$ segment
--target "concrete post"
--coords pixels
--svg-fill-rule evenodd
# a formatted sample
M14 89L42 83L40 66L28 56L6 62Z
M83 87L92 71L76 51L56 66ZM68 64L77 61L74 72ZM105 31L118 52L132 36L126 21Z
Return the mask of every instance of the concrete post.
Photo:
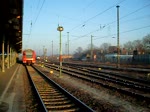
M2 72L5 72L5 63L4 50L4 44L5 36L3 36L2 47Z
M7 47L7 67L9 70L10 65L10 61L9 58L10 60L9 51L9 42L8 40Z

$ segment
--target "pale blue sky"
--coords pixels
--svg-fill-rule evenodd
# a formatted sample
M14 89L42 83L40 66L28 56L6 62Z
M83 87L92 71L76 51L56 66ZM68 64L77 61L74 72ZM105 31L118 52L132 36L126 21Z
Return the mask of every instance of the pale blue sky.
M23 27L23 49L30 48L36 50L37 54L43 53L43 45L47 50L47 55L51 55L52 49L52 40L53 42L53 54L58 53L59 49L59 33L57 30L58 24L64 27L64 31L62 33L62 48L63 54L66 52L65 45L67 42L67 32L69 32L70 53L74 53L75 50L79 47L86 49L91 42L91 35L93 35L93 44L98 47L103 43L109 43L112 45L117 45L117 38L111 38L116 37L117 29L117 10L116 5L120 6L119 10L120 16L119 14L120 20L120 44L122 45L126 42L141 39L148 34L150 34L150 0L24 0L24 4Z

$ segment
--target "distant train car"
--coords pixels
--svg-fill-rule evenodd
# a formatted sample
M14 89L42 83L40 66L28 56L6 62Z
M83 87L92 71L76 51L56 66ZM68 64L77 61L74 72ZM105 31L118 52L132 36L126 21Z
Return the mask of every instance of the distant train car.
M130 63L132 62L133 55L119 55L120 63L127 63L125 64ZM108 54L106 55L105 56L105 61L113 63L116 63L117 61L117 54Z
M133 64L150 64L150 54L137 54L139 55L134 55L133 58Z
M31 49L28 49L23 51L22 60L23 64L30 65L35 63L36 61L36 56L35 51Z

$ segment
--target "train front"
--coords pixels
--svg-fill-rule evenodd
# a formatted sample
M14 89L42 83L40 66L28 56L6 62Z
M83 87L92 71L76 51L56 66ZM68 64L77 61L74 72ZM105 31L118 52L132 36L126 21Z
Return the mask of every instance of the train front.
M36 55L34 50L29 49L24 51L23 52L23 60L22 58L23 64L30 65L35 63L36 61Z

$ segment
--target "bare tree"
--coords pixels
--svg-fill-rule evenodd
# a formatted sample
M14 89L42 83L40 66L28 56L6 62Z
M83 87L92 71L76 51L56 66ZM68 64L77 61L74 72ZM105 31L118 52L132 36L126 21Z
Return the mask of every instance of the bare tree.
M80 53L84 52L83 51L82 47L78 47L76 50L76 52L80 54Z
M128 52L132 52L131 51L133 52L133 50L137 50L142 53L143 51L143 54L146 50L146 53L150 52L150 34L146 35L145 38L144 36L142 40L134 40L133 42L129 41L128 42L124 44L124 48L128 50Z
M133 43L130 41L128 41L128 42L124 44L124 48L128 50L133 50L134 48Z
M132 54L134 49L133 42L129 41L128 42L124 44L124 48L127 50L128 54Z
M141 40L134 40L133 42L134 48L138 50L142 50L143 49L143 45Z
M150 53L150 34L149 34L145 36L142 41L143 41L143 45L146 52Z
M143 44L148 44L146 43L150 44L150 34L146 35L143 39Z
M109 47L110 46L112 45L109 43L103 43L100 47L102 50L103 48L104 53L108 53Z
M75 52L74 54L74 58L78 58L78 60L81 56L83 52L83 49L80 47L78 47Z

